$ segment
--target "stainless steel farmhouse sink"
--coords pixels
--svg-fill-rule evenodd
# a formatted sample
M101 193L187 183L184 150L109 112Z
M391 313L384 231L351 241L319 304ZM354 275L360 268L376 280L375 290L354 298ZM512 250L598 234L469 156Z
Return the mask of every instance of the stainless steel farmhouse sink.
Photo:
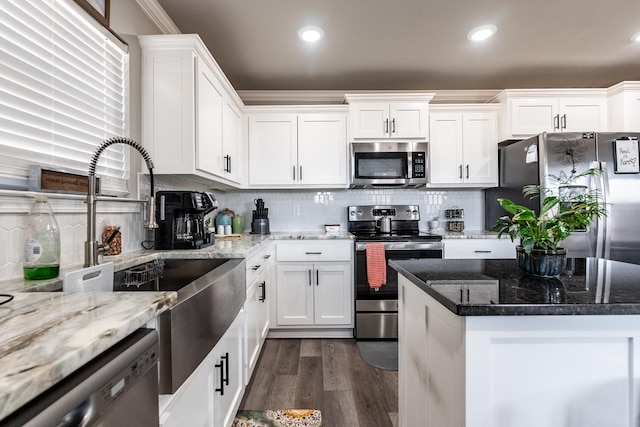
M124 271L116 272L114 276L114 291L177 291L178 301L172 308L160 314L157 320L160 345L159 386L161 394L173 394L202 361L224 334L239 312L246 299L245 272L245 259L165 259L161 274L155 279L148 272L158 268L158 262L149 263ZM148 277L153 280L144 282Z
M116 273L114 277L114 291L177 291L178 300L175 306L159 315L157 327L159 333L160 349L159 386L161 394L173 394L202 361L224 334L239 312L246 299L245 272L245 259L165 259L161 275L156 279L143 283L136 279L144 280L146 272L155 268L157 264L152 263Z

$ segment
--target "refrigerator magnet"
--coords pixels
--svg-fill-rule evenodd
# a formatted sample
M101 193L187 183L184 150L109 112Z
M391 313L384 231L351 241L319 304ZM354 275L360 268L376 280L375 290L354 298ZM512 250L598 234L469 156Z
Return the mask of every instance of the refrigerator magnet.
M629 138L627 139L617 139L613 141L615 168L615 173L623 174L624 173L640 173L639 153L638 142L637 138Z

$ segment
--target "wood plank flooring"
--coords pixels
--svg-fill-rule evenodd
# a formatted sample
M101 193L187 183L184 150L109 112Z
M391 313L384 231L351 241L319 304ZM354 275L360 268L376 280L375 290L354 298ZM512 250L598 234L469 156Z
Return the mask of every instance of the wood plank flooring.
M318 409L322 411L323 427L397 427L398 409L398 375L396 371L386 371L375 368L365 363L360 357L353 339L267 339L251 380L247 388L239 409L252 410L306 408Z

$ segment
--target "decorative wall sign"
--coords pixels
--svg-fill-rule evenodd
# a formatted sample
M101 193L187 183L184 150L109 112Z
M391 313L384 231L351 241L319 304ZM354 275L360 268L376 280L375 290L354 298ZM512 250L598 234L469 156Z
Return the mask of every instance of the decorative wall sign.
M636 138L630 138L628 139L618 139L613 141L615 168L615 173L640 173L640 166L639 159L640 155L638 141Z
M75 193L86 194L88 191L88 176L73 174L62 171L49 169L45 169L37 165L31 165L29 172L29 191L66 193ZM100 178L96 176L96 193L100 194Z
M107 28L109 28L109 18L110 0L75 0L76 4L77 3L94 17L100 23Z

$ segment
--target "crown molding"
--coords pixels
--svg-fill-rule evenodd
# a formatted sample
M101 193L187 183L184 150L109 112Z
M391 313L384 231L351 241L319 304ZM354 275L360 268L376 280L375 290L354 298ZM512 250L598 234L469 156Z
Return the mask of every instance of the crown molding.
M430 104L486 103L491 102L501 90L453 90L431 91L393 91L389 90L381 91L362 90L356 91L324 90L238 90L237 93L246 105L292 105L343 104L347 103L346 96L359 99L374 98L378 100L386 98L402 98L411 97L422 100L430 100Z
M180 34L181 32L166 12L158 2L157 0L136 0L137 3L145 13L158 27L163 34Z

